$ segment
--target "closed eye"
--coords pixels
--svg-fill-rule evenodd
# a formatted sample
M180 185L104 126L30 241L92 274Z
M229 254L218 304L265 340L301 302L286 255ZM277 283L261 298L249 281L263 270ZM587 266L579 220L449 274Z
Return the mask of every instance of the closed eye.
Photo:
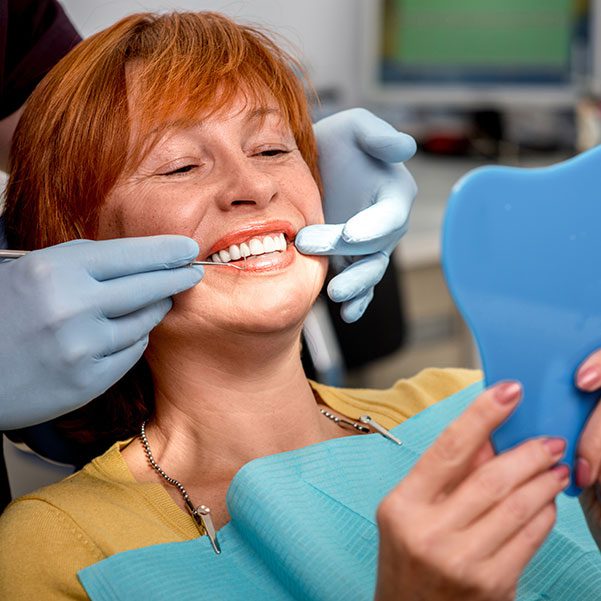
M290 150L284 149L267 149L269 150L262 151L258 153L259 156L270 157L287 154L291 152Z
M192 164L188 164L190 165L185 165L176 169L163 173L159 174L162 175L166 175L166 176L186 173L192 170L198 166L199 165Z

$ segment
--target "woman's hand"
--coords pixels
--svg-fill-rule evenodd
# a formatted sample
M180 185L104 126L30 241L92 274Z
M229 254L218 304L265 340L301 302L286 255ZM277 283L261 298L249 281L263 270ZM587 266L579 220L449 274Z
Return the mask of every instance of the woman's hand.
M601 404L599 404L591 415L581 436L578 447L576 465L576 484L584 489L579 499L587 520L588 525L597 545L601 550ZM601 389L601 349L589 356L579 368L576 375L576 384L582 391L591 392Z
M522 389L517 382L505 382L488 389L448 428L422 457L409 474L381 503L377 517L380 534L380 545L376 601L508 601L514 599L518 581L524 568L552 529L556 516L555 497L569 483L569 471L566 465L556 466L566 448L563 439L534 439L495 457L489 441L490 433L507 418L519 401Z

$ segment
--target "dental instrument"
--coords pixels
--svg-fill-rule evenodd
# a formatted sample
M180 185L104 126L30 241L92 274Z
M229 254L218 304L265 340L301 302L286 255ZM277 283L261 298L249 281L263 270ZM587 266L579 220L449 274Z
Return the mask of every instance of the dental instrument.
M20 258L33 251L21 250L14 250L6 249L4 250L0 250L0 259L6 259L11 260ZM219 263L211 261L193 261L188 264L191 266L201 265L204 266L218 266L231 267L240 270L245 270L245 266L241 267L230 263ZM244 257L245 263L246 265L246 257Z

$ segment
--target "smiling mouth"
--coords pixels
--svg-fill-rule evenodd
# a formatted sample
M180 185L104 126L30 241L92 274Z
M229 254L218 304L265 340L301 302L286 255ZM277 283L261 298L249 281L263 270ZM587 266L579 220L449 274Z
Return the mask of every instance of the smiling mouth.
M240 261L257 256L273 254L274 253L283 253L287 250L289 242L286 234L282 232L275 232L257 236L253 236L239 244L233 244L212 254L212 255L206 259L216 263L227 263Z

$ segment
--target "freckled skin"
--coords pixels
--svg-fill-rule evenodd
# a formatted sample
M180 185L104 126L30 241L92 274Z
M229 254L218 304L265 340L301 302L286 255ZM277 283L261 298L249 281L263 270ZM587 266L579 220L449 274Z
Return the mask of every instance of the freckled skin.
M250 224L281 220L289 221L296 231L308 224L323 223L323 213L318 188L298 149L289 128L279 117L276 103L268 109L274 109L261 119L253 117L254 108L246 105L242 95L233 106L190 127L170 129L134 173L118 182L102 207L99 224L99 238L164 234L184 234L199 241L201 259L212 245L224 236ZM241 275L229 268L207 268L202 282L195 288L174 297L174 307L157 330L182 332L214 338L224 331L241 333L272 332L299 326L322 286L328 259L301 255L292 247L293 261L286 268Z

